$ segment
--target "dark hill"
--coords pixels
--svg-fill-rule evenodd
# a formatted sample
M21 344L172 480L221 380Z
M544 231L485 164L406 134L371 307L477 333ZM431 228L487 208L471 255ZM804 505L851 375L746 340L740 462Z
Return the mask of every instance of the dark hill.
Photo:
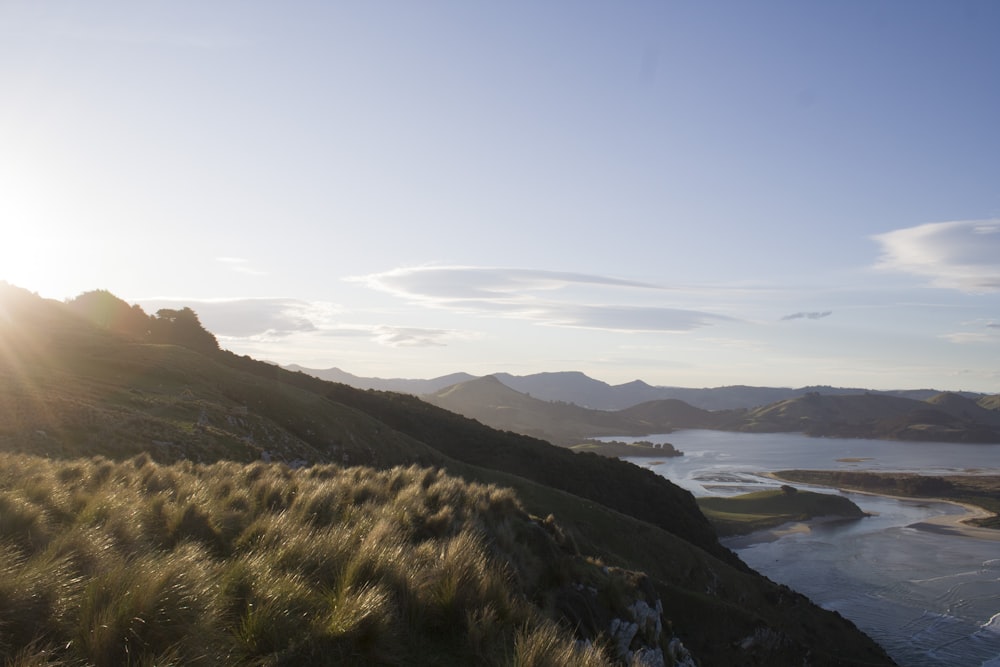
M311 369L294 364L283 367L294 372L303 372L325 380L344 384L361 389L373 389L385 391L394 391L419 395L430 393L457 383L475 379L475 376L465 373L455 373L430 379L378 378L367 378L354 375L335 367L327 369Z
M549 440L557 444L573 445L587 438L605 435L643 434L641 427L637 430L629 420L615 413L584 408L574 404L543 401L511 389L494 376L487 376L454 385L422 397L426 401L470 418L476 419L492 427Z
M815 436L853 437L922 441L1000 443L1000 428L995 414L982 408L970 399L954 394L943 395L924 401L877 394L839 395L811 394L749 411L740 430L759 432L801 432Z
M1000 426L1000 412L988 409L971 398L952 392L945 392L925 400L936 409L947 413L961 420L987 425Z
M646 425L650 432L666 432L660 429L703 429L722 428L739 418L739 413L728 411L712 412L698 408L676 399L664 399L644 403L620 411L620 415L635 423Z

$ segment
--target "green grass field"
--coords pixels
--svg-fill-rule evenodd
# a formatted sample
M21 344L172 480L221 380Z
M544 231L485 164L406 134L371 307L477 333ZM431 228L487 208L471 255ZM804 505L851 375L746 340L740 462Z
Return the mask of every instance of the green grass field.
M850 518L864 517L864 512L844 496L796 490L789 486L781 489L760 491L731 497L708 497L698 498L698 504L721 536L740 535L775 527L788 522L810 520L818 517L831 516Z

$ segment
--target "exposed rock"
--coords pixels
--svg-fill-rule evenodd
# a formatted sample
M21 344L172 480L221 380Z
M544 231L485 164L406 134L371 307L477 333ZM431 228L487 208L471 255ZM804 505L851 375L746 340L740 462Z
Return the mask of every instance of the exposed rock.
M669 643L666 651L676 667L698 667L694 659L679 638L673 637Z
M618 618L614 618L611 622L609 629L609 634L615 648L615 655L629 662L632 654L630 647L640 628L637 623Z

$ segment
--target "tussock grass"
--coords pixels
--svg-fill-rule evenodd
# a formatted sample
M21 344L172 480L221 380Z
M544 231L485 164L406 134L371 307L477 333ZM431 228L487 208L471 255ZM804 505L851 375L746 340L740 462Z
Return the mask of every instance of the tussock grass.
M0 461L0 659L6 665L206 665L381 664L586 665L609 664L600 647L578 645L571 629L559 625L535 602L546 596L537 586L551 581L552 557L561 553L554 537L559 529L550 518L545 527L525 514L512 490L461 481L440 470L412 467L384 470L322 466L293 471L281 465L228 463L160 465L145 455L117 463L100 458L62 462L13 454Z

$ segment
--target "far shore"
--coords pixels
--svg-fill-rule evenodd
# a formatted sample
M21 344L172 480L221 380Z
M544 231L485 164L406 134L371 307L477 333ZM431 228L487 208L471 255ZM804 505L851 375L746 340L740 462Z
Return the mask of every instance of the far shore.
M965 510L966 514L946 515L938 516L906 526L914 529L941 534L953 535L1000 542L1000 530L984 527L969 525L969 521L994 517L994 512L974 504L944 497L907 496L822 484L814 485L864 495L877 496L899 500L914 501L940 502L959 506ZM772 472L766 472L761 475L782 482L802 482L782 477Z

